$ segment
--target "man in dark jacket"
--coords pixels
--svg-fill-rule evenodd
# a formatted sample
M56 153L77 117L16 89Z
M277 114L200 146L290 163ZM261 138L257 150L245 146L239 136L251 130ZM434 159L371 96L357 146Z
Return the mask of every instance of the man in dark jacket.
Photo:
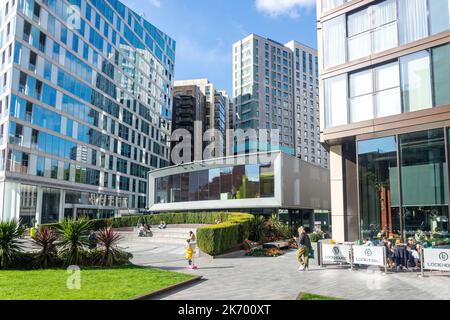
M296 239L298 246L298 250L296 256L301 266L298 270L301 271L307 271L309 268L309 251L311 247L311 243L310 239L305 230L304 227L300 227L299 230L299 237L300 238Z

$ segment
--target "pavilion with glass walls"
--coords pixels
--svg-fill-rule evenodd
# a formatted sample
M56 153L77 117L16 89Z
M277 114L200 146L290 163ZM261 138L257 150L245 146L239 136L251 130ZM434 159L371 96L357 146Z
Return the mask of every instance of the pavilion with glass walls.
M448 235L449 229L449 210L448 206L449 192L448 158L449 150L448 140L449 130L444 128L432 129L367 140L358 141L359 193L361 226L361 238L376 238L380 233L387 232L391 235L399 235L404 238L413 237L419 230L428 235L435 234Z
M196 162L155 170L149 173L149 200L148 207L151 212L194 212L211 211L246 212L259 215L267 215L278 214L281 220L291 225L298 225L303 224L312 228L316 222L322 222L326 225L326 229L330 229L330 188L329 171L282 152L274 152L264 159L258 157L256 161L250 161L249 155L244 155ZM314 215L318 213L316 220Z

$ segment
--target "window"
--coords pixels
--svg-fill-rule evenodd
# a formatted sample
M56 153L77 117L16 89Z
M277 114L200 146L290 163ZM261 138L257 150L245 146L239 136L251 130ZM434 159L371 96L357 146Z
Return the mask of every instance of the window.
M432 35L448 30L450 27L450 0L429 0L430 24L430 34Z
M426 0L409 0L407 1L398 1L399 9L400 43L403 44L409 43L423 38L428 35L427 18L427 11ZM432 0L432 2L436 0Z
M348 40L348 48L349 60L353 60L369 55L371 51L370 36L369 9L368 8L348 16L347 20Z
M375 69L376 88L375 86L376 94L375 100L376 106L376 117L379 118L399 114L401 113L401 103L400 84L399 65L397 61L393 63L381 66Z
M446 105L450 103L450 92L449 88L450 78L450 44L438 47L432 49L433 74L433 78L434 102L434 106L442 106Z
M397 34L397 25L396 0L388 0L355 13L348 16L347 22L348 30L348 40L349 60L354 60L379 52L395 47L398 43Z
M331 20L327 21L323 24L323 37L324 59L324 67L327 68L341 64L346 62L346 28L345 15L342 15Z
M400 58L402 85L402 89L404 105L404 112L411 112L426 109L432 107L431 78L430 65L430 54L426 51L422 51Z
M327 127L333 127L341 125L344 125L348 123L347 114L347 76L346 74L331 78L325 80L325 101L326 123Z
M351 74L349 79L350 87L350 122L353 123L371 119L375 118L374 117L373 104L373 95L372 70L367 70L357 73Z
M373 53L380 52L394 47L398 44L397 29L397 21L396 2L397 1L393 0L383 2L372 7L373 21Z
M386 137L378 139L368 140L358 142L359 189L361 228L361 238L376 237L380 231L387 231L390 233L399 233L400 229L397 169L397 142L395 137Z
M448 180L445 150L444 129L436 129L420 132L409 133L400 136L401 183L402 187L403 217L404 237L414 236L418 229L427 233L436 232L440 221L444 218L448 220ZM449 230L442 229L441 232L445 232Z

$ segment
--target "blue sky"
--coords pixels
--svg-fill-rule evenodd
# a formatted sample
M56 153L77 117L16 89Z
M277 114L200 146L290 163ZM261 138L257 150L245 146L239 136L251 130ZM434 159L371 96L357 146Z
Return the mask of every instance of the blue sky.
M309 46L316 48L316 13L315 0L121 0L138 13L144 12L146 18L152 23L177 41L176 64L175 79L180 80L194 78L208 78L220 89L225 88L231 95L232 85L232 46L235 42L252 33L273 39L282 43L286 43L291 40L296 40Z

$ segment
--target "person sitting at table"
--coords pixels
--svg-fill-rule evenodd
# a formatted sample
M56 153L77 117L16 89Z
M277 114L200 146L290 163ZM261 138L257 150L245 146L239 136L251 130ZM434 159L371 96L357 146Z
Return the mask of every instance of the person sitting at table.
M399 271L404 269L408 269L408 262L410 253L408 251L406 246L402 243L400 239L396 241L396 245L393 250L393 253L392 257L396 266L398 272Z

